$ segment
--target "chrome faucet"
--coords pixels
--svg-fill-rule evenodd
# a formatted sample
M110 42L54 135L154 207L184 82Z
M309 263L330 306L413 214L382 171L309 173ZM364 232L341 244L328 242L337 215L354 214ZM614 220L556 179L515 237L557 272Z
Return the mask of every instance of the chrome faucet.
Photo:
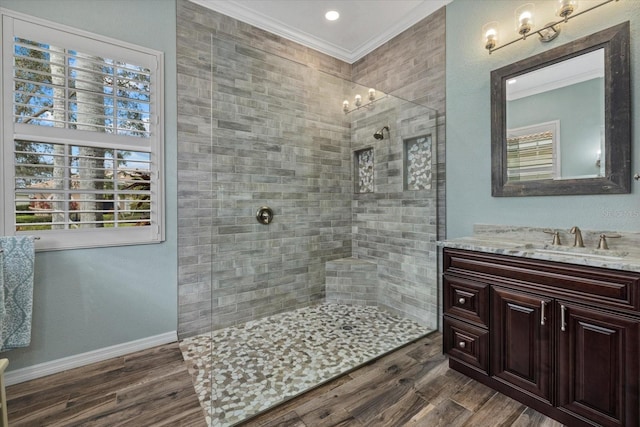
M577 247L585 247L582 236L581 231L577 226L573 226L569 231L570 233L575 235L574 245L572 246Z

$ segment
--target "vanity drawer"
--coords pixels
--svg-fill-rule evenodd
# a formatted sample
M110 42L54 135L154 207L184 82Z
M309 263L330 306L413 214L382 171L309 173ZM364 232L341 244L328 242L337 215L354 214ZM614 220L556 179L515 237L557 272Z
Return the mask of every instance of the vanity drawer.
M443 327L444 335L443 339L444 351L451 357L472 367L485 373L488 373L488 354L489 332L487 329L477 327L455 319L445 316Z
M488 326L488 297L489 285L484 283L474 281L468 279L445 274L443 279L444 289L444 313L452 315L484 326Z
M445 276L466 277L480 281L505 286L516 285L520 288L527 288L532 292L543 291L553 296L582 303L593 304L602 308L618 310L637 316L640 311L640 274L636 272L518 257L445 248L443 263Z

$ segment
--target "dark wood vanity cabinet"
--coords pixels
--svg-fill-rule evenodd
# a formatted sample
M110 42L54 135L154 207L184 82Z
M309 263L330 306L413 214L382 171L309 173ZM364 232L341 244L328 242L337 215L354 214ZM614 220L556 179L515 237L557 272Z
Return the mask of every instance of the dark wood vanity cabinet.
M450 366L535 409L571 426L640 426L640 401L638 397L640 382L640 273L631 272L445 248L443 253L444 315L443 331L445 351L450 357Z

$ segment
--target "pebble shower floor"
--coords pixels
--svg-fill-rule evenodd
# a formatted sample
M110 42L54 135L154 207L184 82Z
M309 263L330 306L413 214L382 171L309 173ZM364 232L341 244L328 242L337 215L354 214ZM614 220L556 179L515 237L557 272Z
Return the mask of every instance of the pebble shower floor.
M379 308L336 304L320 304L276 315L185 339L180 344L183 355L193 379L195 388L205 412L210 427L231 426L334 377L426 334L431 331L413 321L392 315Z

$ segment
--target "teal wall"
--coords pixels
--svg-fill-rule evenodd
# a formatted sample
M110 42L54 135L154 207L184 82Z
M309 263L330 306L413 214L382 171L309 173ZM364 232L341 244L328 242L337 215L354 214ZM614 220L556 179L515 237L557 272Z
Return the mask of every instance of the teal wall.
M10 361L9 371L20 368L176 330L177 324L177 184L176 41L176 6L174 0L19 0L0 0L1 7L165 52L165 136L166 242L159 244L36 253L32 342L30 347L3 353Z
M547 44L540 43L535 36L489 54L484 48L481 31L482 26L489 21L499 21L502 42L515 39L515 25L514 10L522 4L521 0L455 0L447 6L446 45L447 56L446 109L447 113L446 134L446 162L447 178L446 217L448 238L470 235L474 223L534 226L567 229L576 224L584 229L631 231L640 231L640 182L632 181L632 194L621 195L520 197L492 198L491 192L490 113L490 71L627 20L631 22L632 99L633 123L632 172L640 171L640 122L638 112L640 96L640 19L640 0L622 0L605 5L597 10L575 18L565 25L557 39ZM536 1L536 22L543 23L553 21L554 1ZM581 7L595 2L581 1Z
M601 171L596 165L597 154L601 147L601 131L604 124L604 78L597 78L507 102L507 129L511 129L559 120L560 124L560 130L559 134L561 163L561 176L565 178L574 176L595 175Z

